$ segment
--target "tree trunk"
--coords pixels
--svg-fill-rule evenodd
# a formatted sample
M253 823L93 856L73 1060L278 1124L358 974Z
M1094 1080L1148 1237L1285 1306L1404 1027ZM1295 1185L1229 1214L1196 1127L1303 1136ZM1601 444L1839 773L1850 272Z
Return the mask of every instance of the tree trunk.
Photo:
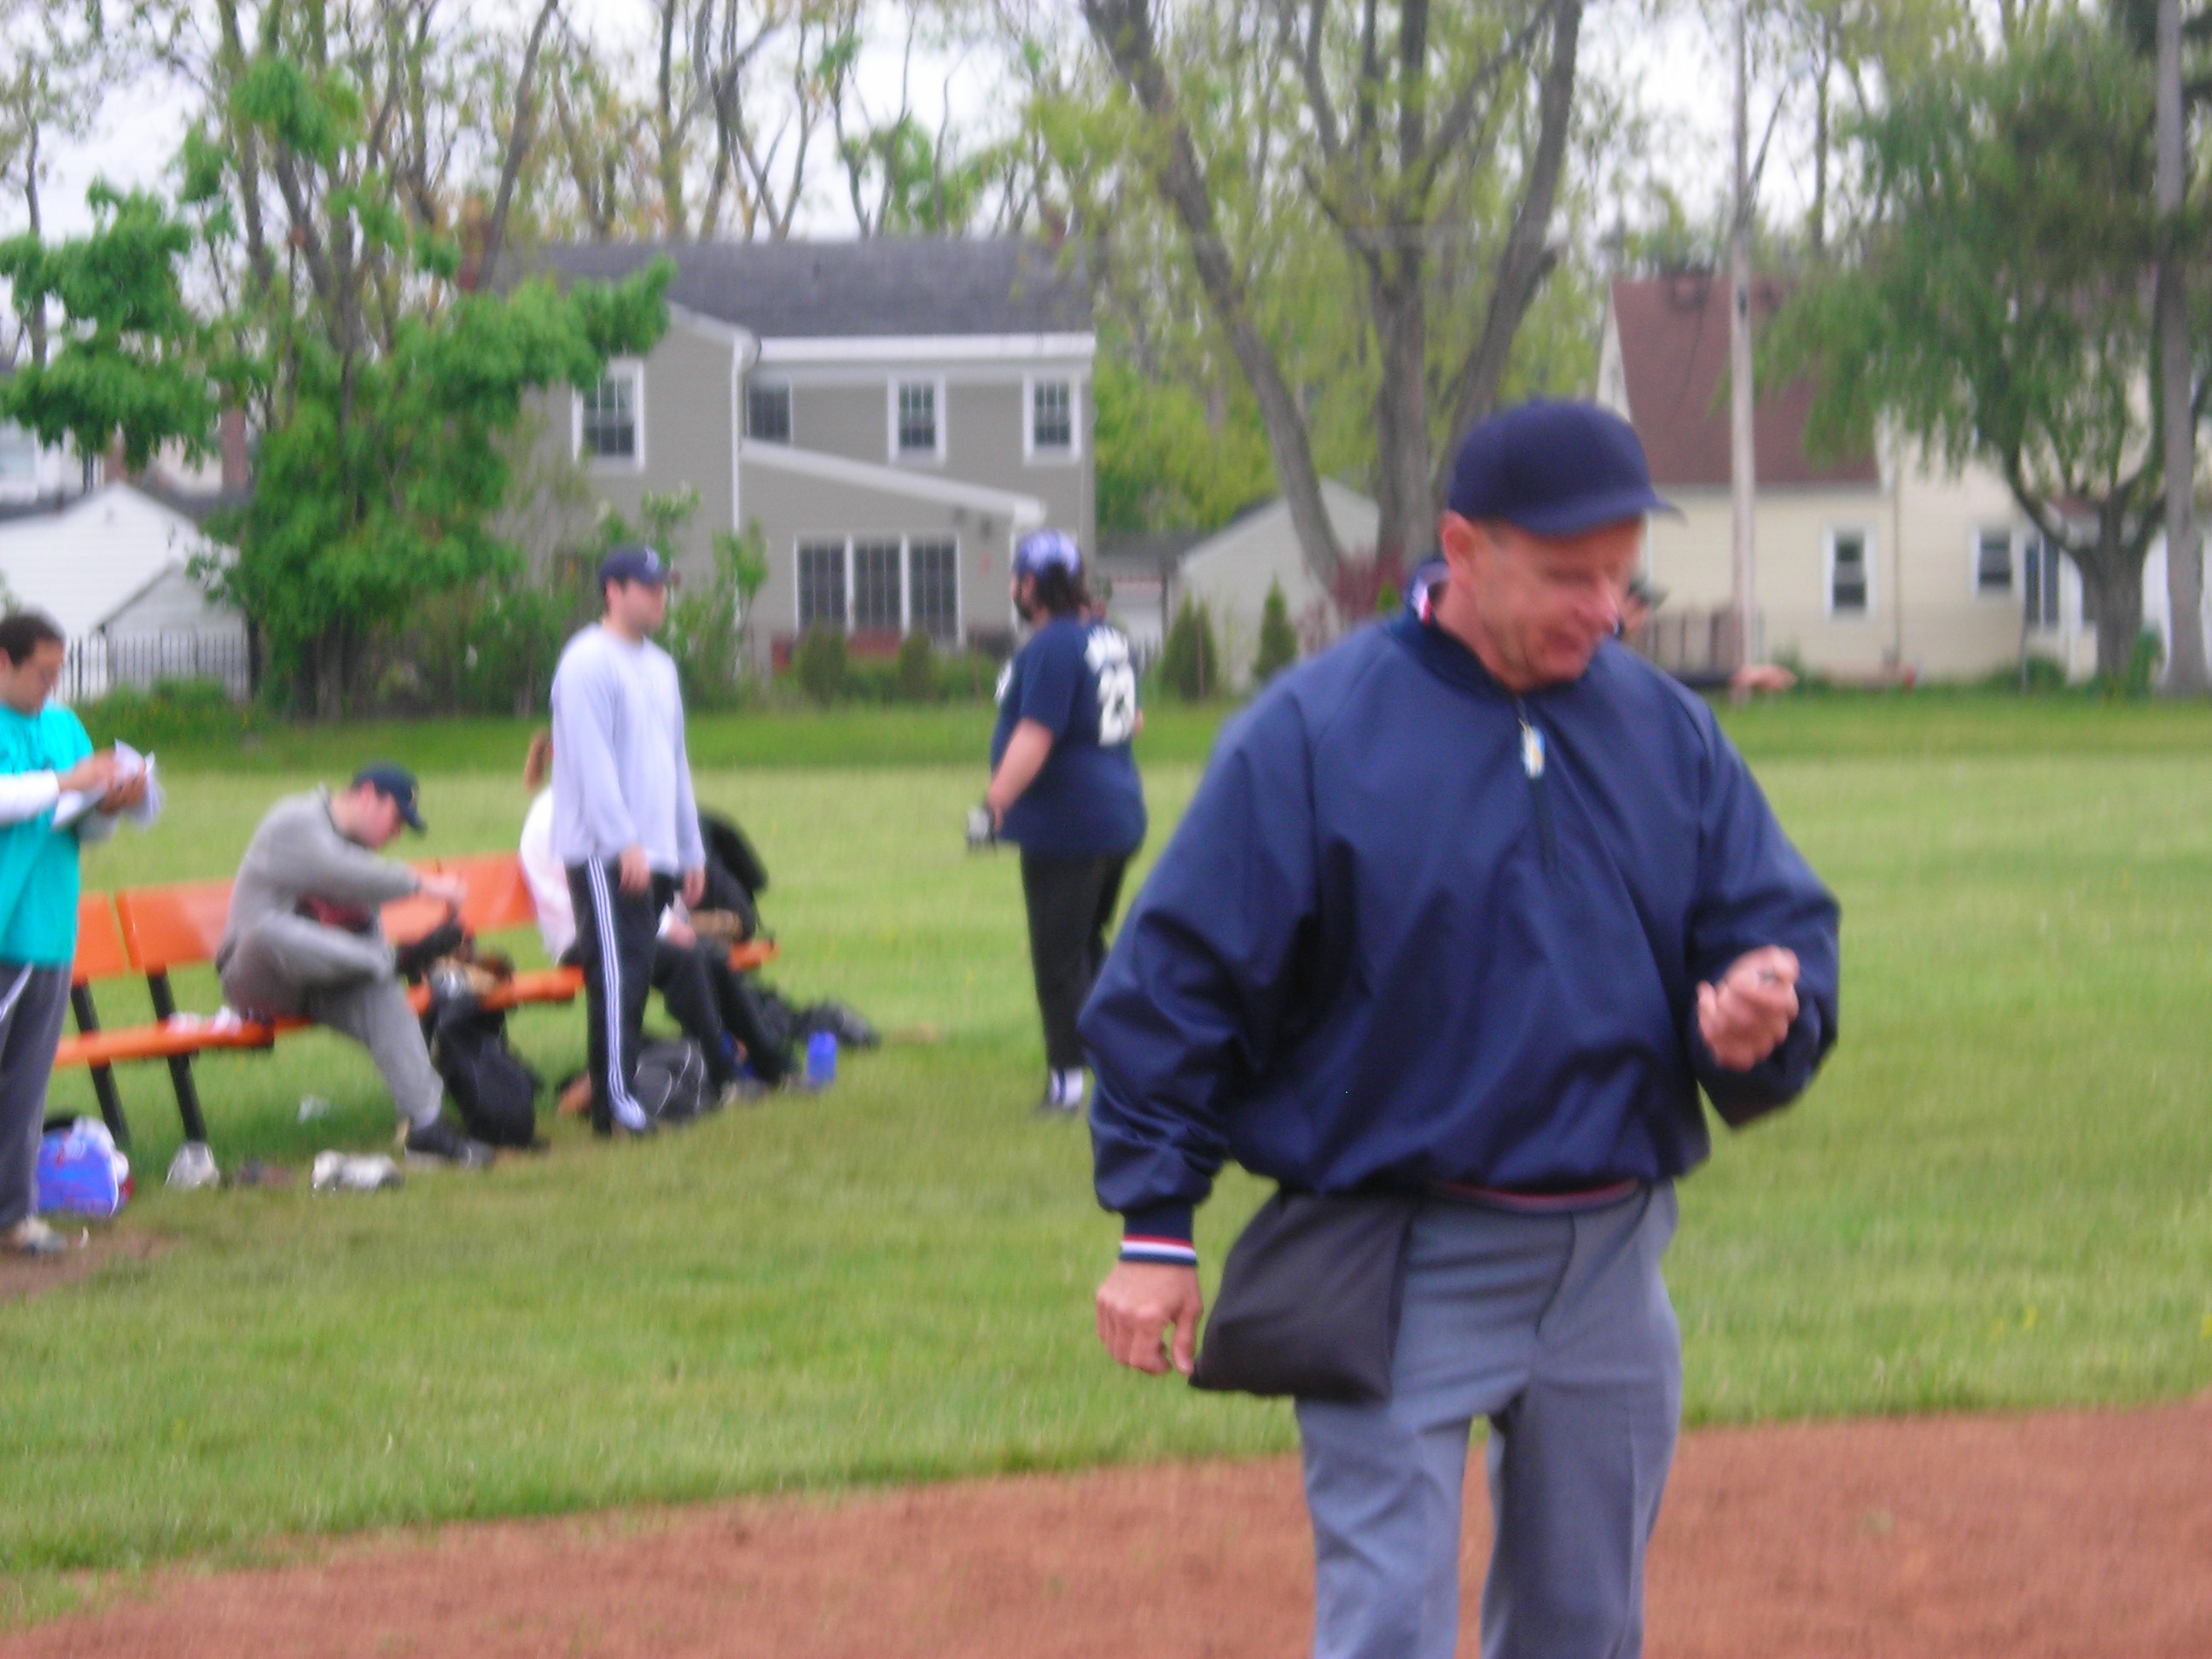
M1761 654L1756 596L1755 514L1756 498L1755 384L1752 337L1750 236L1753 217L1749 153L1747 0L1739 0L1735 33L1735 203L1731 237L1729 299L1731 410L1731 493L1732 601L1741 663L1756 661Z
M2122 507L2109 503L2099 513L2098 544L2094 557L2076 560L2087 598L2094 609L2097 647L2096 673L2099 678L2116 685L2124 683L2142 623L2142 562L2140 556L2130 558L2123 548Z
M2179 0L2159 0L2157 14L2156 158L2155 186L2160 223L2155 295L2160 411L2163 449L2169 637L2168 665L2163 688L2169 696L2201 696L2209 690L2203 621L2201 543L2194 512L2196 426L2185 268L2177 244L2186 183Z
M1376 393L1378 525L1376 556L1384 564L1397 560L1408 567L1428 556L1435 542L1435 524L1430 490L1431 448L1425 378L1425 302L1419 258L1386 254L1382 262L1384 275L1370 283L1370 292L1381 347L1382 373Z
M1306 565L1323 587L1333 586L1343 554L1323 506L1304 415L1251 312L1244 284L1231 260L1215 216L1211 191L1187 125L1180 116L1152 36L1149 0L1083 0L1086 23L1122 81L1158 129L1164 153L1154 167L1156 186L1184 230L1202 288L1254 393L1279 483Z

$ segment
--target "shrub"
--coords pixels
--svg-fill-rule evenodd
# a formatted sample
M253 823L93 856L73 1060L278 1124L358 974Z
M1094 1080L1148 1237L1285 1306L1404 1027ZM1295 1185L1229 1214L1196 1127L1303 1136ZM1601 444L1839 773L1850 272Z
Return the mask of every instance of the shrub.
M100 699L82 705L76 709L96 747L105 748L121 739L145 751L167 745L236 739L257 730L263 722L259 711L234 703L221 683L204 680L161 680L149 687L118 686Z
M1253 670L1255 681L1263 685L1298 658L1300 643L1288 616L1286 601L1279 581L1272 581L1263 605L1259 629L1258 649Z
M896 659L896 691L901 701L917 702L936 701L939 695L935 651L927 633L919 630L908 633L902 641Z
M1187 701L1200 702L1219 689L1218 655L1208 607L1185 596L1164 645L1160 670L1161 683L1168 690Z
M793 670L802 690L815 702L826 705L835 702L846 690L850 672L846 639L842 632L818 623L806 632L793 657Z

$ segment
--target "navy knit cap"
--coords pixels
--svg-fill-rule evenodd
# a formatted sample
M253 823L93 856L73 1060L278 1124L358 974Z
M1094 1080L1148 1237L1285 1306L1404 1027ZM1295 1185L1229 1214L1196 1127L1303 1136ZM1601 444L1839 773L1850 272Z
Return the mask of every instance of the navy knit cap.
M1656 512L1675 514L1677 510L1654 491L1642 447L1627 422L1595 404L1577 402L1535 402L1503 412L1477 425L1463 438L1455 459L1447 504L1451 511L1471 520L1502 520L1538 537L1566 538Z
M611 582L637 582L659 587L667 584L669 570L657 550L646 544L629 544L614 548L603 561L599 575L601 587Z

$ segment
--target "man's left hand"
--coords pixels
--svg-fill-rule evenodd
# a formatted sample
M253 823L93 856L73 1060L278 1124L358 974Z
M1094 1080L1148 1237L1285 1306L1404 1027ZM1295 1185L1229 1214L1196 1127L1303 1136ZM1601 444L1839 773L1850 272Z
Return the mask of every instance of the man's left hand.
M684 870L682 879L682 899L687 909L695 909L698 908L703 896L705 889L705 872L703 868Z
M107 791L100 799L96 809L103 814L118 815L143 805L147 797L148 776L142 771L126 781L119 782Z
M1729 1071L1745 1072L1766 1059L1784 1040L1800 1010L1796 986L1801 965L1794 953L1783 947L1769 946L1753 951L1738 958L1716 984L1700 984L1697 988L1697 1014L1700 1036L1720 1065Z

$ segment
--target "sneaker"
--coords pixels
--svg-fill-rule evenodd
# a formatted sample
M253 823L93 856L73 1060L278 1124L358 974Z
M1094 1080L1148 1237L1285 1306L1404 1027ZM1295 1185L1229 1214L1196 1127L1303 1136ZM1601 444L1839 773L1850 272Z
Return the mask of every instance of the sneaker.
M659 1125L653 1120L647 1119L635 1127L610 1116L594 1118L593 1131L598 1138L623 1140L645 1139L657 1133Z
M1085 1116L1085 1109L1081 1102L1068 1103L1060 1100L1049 1088L1034 1108L1034 1114L1038 1119L1045 1121L1074 1121Z
M67 1241L39 1218L28 1216L3 1234L6 1253L16 1255L34 1258L52 1258L65 1254L69 1248Z
M403 1135L402 1146L409 1159L447 1164L457 1168L476 1170L489 1168L496 1156L490 1146L470 1138L442 1117L427 1125L410 1125Z

